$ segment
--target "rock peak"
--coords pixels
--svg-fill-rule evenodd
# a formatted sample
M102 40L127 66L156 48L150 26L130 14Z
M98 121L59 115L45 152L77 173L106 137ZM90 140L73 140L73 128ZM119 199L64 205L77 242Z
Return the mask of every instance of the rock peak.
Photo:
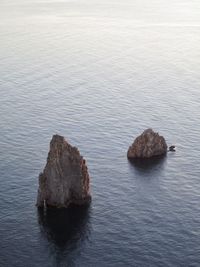
M72 146L66 141L64 137L56 134L55 136L54 134L50 143L50 149L48 154L47 161L46 165L43 171L39 176L39 184L37 202L37 207L43 207L45 202L46 206L60 207L66 207L70 204L85 204L90 202L91 198L89 190L89 184L90 180L87 168L86 162L79 152L77 148Z
M51 142L65 142L65 138L63 136L56 134L54 135L53 136Z
M149 128L145 130L144 130L142 134L144 135L147 134L151 134L155 132L151 129L153 128Z

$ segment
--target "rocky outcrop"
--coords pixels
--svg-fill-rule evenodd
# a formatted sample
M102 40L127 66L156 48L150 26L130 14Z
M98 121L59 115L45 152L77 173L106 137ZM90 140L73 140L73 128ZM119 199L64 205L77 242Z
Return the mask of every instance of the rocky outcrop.
M54 135L50 143L50 151L49 151L46 165L43 171L39 176L39 184L37 200L37 206L40 207L46 206L57 207L67 207L71 204L76 204L80 205L89 203L91 199L89 188L89 184L90 180L86 164L86 162L80 154L77 148L70 145L63 137L58 135Z
M154 156L158 156L166 154L167 150L167 145L165 140L163 136L161 136L157 133L156 133L151 129L147 129L139 136L135 139L133 143L129 148L127 153L127 157L130 159L139 158L150 158Z
M173 152L177 151L175 149L175 146L173 145L169 147L169 151Z

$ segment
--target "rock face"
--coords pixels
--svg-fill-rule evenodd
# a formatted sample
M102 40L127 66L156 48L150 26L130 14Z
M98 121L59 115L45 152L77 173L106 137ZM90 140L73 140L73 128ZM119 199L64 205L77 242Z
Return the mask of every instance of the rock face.
M163 155L167 153L167 145L165 140L163 136L161 136L157 133L156 133L151 129L146 129L142 134L135 139L133 143L129 148L127 153L127 157L130 159L139 158L149 158L155 156Z
M86 204L90 202L91 198L89 191L89 182L90 180L85 160L83 158L76 147L72 147L63 137L58 135L54 135L50 143L50 151L49 151L46 165L43 171L39 176L39 184L37 200L37 206L40 207L46 206L57 207L67 207L71 204L75 204L79 205Z

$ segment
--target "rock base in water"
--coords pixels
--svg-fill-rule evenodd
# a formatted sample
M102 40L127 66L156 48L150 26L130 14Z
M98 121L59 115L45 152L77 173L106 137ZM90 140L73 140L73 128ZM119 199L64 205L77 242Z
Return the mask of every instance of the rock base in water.
M63 207L67 207L71 204L81 205L90 203L91 197L89 190L89 186L90 180L87 168L86 162L80 154L77 148L70 145L63 137L58 135L54 135L50 143L50 150L48 156L46 165L43 172L39 176L39 184L37 200L37 206L42 207L46 206L59 208Z

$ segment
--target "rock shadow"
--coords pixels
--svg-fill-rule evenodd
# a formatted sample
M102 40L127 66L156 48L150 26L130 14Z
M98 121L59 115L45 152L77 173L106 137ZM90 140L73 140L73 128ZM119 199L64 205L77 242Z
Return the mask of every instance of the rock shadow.
M90 208L89 206L71 206L68 208L57 209L55 208L47 208L49 209L38 208L38 221L42 235L52 244L56 245L59 249L63 250L67 249L72 250L81 242L88 238L90 232L89 228Z
M164 163L166 159L166 155L161 155L163 156L156 156L149 158L140 158L128 159L129 162L131 166L135 168L139 173L146 173L153 172L155 170L159 170L157 169L161 168Z

